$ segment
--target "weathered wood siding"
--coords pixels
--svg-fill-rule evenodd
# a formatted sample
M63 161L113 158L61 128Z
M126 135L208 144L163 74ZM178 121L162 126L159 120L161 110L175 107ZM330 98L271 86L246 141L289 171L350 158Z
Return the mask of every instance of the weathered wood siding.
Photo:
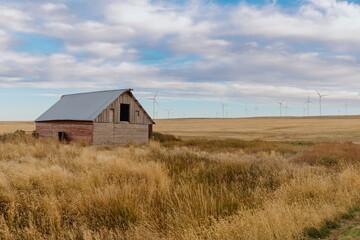
M92 143L93 139L93 123L91 122L64 121L63 121L52 121L48 122L36 122L36 132L40 138L41 137L58 138L58 132L65 132L68 137L70 141L78 142L80 141L90 143Z
M135 99L132 95L132 94L128 92L123 94L118 98L104 110L102 112L95 120L95 122L100 123L110 123L111 117L110 118L111 114L110 112L113 108L114 113L113 118L113 123L120 123L120 105L121 103L126 104L130 104L130 119L129 123L132 124L142 124L146 125L148 124L152 124L152 122L148 115L147 115L145 111Z
M144 143L148 143L149 140L148 135L148 125L136 124L130 124L126 122L121 122L117 124L113 123L94 123L93 136L93 145L120 144L125 144L130 142L142 144Z

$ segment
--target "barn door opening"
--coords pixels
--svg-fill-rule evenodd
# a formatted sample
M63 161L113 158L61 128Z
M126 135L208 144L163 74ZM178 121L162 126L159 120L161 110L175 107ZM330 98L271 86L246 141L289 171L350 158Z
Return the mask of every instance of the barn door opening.
M68 141L68 137L66 133L64 132L58 132L58 140L61 141Z
M120 107L120 121L125 121L130 122L130 104L121 104Z

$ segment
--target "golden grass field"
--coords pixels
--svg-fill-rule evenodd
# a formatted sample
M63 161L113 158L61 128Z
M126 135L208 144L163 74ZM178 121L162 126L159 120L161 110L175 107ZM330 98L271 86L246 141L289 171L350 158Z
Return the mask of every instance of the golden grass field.
M360 210L360 145L349 141L359 142L357 130L359 117L340 118L302 119L298 118L220 119L206 119L158 120L155 129L154 139L147 145L107 146L90 146L82 144L66 144L53 140L37 139L20 131L15 134L10 133L20 129L30 132L35 128L33 122L11 123L0 123L0 135L0 239L194 239L274 240L293 239L317 239L325 237L357 236L357 228L353 227L329 236L329 231L338 227L339 222L355 220ZM183 138L178 138L160 133L172 133Z
M0 134L8 133L12 133L16 131L17 130L22 130L29 133L35 130L35 124L34 122L26 121L0 121Z
M273 117L265 118L227 119L172 119L156 120L156 124L154 127L154 131L188 138L193 137L218 138L233 138L247 140L261 139L264 140L298 140L321 141L347 141L360 142L360 117L356 116L351 116L347 117L316 117L306 118L302 117L282 118Z

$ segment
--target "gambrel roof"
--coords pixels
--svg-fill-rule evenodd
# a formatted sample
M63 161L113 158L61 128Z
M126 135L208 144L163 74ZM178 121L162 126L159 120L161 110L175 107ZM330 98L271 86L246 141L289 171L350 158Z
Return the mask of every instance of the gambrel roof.
M120 89L116 90L112 90L91 92L63 95L59 101L57 102L39 117L34 122L47 121L65 120L78 121L92 121L105 109L121 95L127 92L132 96L131 91L133 89ZM137 101L136 101L139 105L152 122L154 121L150 117Z

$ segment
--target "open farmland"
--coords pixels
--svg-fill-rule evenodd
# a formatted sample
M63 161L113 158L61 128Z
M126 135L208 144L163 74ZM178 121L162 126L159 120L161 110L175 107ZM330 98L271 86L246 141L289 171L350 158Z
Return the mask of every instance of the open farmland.
M35 123L30 121L16 121L18 122L12 121L0 121L0 134L8 133L12 133L16 131L17 130L22 130L28 133L33 132L31 131L35 130Z
M291 141L295 140L316 141L345 141L360 142L360 117L356 116L349 116L347 117L312 117L308 118L300 117L279 118L275 117L263 118L257 118L233 119L229 118L225 119L170 119L156 120L156 125L154 125L154 130L163 133L171 134L187 138L199 137L208 138L233 138L247 140L261 139L264 140L276 140Z
M356 118L342 119L325 118L325 123L321 124L321 119L311 119L315 122L309 130L299 123L289 131L299 132L295 138L284 138L286 129L278 130L288 119L278 119L282 124L271 119L258 119L268 127L260 126L256 131L256 124L251 125L253 135L243 140L240 133L232 139L225 139L242 130L227 124L227 135L217 136L216 124L221 125L234 119L222 119L217 123L210 119L203 121L208 124L208 129L197 120L158 120L154 131L187 136L181 139L160 134L148 145L108 146L97 147L78 144L67 144L34 138L20 133L3 135L0 140L0 239L219 239L313 239L326 236L330 229L336 228L341 219L357 216L360 202L360 145L347 142L358 138L350 134L352 129L356 132ZM279 135L269 138L276 141L259 140L269 132ZM191 127L196 134L191 135L176 133L181 129L187 129L186 133L191 133ZM337 130L341 137L342 143L335 143ZM243 119L239 125L250 124L251 119ZM298 119L291 119L293 127ZM336 127L336 119L343 128ZM326 131L331 133L326 139ZM321 125L322 130L314 128Z

